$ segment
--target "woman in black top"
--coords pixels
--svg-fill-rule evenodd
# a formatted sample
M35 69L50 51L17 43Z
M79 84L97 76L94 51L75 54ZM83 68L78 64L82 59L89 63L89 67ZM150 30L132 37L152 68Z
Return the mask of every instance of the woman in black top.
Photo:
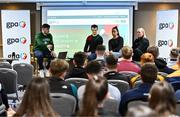
M112 34L113 38L109 40L109 51L114 52L119 52L121 48L122 48L124 43L123 38L119 35L119 31L117 27L118 26L116 26L112 28Z
M134 52L133 59L135 61L140 61L140 58L143 53L145 53L149 45L149 41L146 37L145 30L142 28L138 28L137 31L137 37L139 38L135 39L135 41L133 43L133 48L132 46L133 50L133 54Z

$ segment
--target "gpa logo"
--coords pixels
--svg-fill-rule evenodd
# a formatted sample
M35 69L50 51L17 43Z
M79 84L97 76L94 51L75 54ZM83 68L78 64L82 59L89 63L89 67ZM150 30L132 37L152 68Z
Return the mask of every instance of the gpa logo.
M12 52L12 53L8 55L8 58L16 59L20 59L25 60L27 59L27 54L25 53L21 53L17 54L14 52Z
M20 37L22 38L8 38L7 41L7 45L10 45L14 43L25 44L27 41L28 40L24 37Z
M158 47L167 46L172 47L173 45L173 41L171 40L166 41L168 40L159 40L158 43Z
M159 30L162 30L166 28L167 29L168 28L172 30L174 27L174 23L172 22L168 23L160 23L159 26Z
M25 28L26 26L26 22L25 21L22 21L18 22L7 22L6 24L6 28L9 29L15 27Z

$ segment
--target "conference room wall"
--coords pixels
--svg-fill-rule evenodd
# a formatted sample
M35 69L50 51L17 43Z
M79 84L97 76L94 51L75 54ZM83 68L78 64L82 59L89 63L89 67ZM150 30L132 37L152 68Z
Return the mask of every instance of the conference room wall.
M40 11L36 11L36 4L34 3L0 3L0 10L30 10L30 14L31 30L31 40L32 42L35 35L36 32L40 30ZM1 12L0 15L0 57L4 56L3 55L3 54L2 47L3 49L2 40L2 31L1 26L2 28L1 23Z
M180 21L180 3L139 3L138 6L138 10L134 11L134 38L136 38L136 30L138 27L142 27L146 30L146 34L150 42L150 45L155 45L156 35L156 13L158 10L162 10L177 9L179 10L179 21ZM178 27L179 28L178 31L178 47L180 43L180 38L179 40L180 34L180 22L179 22Z

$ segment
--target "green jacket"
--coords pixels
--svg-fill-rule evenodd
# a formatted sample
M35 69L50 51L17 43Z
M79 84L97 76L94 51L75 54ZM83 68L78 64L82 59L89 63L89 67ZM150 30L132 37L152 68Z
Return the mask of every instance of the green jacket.
M53 38L51 34L50 33L46 36L41 32L37 34L36 34L34 42L34 50L38 50L43 51L47 49L47 45L50 44L52 44L54 48L53 39Z

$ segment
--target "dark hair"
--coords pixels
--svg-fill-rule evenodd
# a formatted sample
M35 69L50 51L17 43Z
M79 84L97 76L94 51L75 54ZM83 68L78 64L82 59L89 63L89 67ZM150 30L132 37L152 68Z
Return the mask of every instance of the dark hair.
M150 91L149 106L157 112L158 114L163 116L163 114L167 113L165 112L169 112L170 115L176 113L176 101L175 97L174 90L170 84L165 81L160 81L162 82L155 83L152 87Z
M94 60L95 61L90 61L87 65L85 69L86 69L86 73L91 74L98 74L102 71L102 67L100 63L98 61Z
M106 58L106 62L107 68L112 69L118 68L117 67L118 59L113 55L108 55Z
M159 56L159 48L156 46L150 46L152 47L148 47L147 52L152 54L153 55L155 59Z
M98 30L98 25L94 24L92 25L91 26L91 30L93 28L97 28Z
M179 48L175 48L171 49L170 53L170 57L173 58L177 58L179 54Z
M105 51L106 49L104 45L99 45L96 47L96 51Z
M74 61L77 66L78 67L82 67L85 63L86 59L87 61L87 56L85 52L76 52L74 55Z
M38 117L42 116L45 117L54 117L58 115L54 112L54 111L52 107L50 98L49 93L50 95L49 88L49 84L47 80L42 78L36 77L37 78L33 78L27 87L21 103L19 108L14 116L23 116L25 115L31 117L29 116Z
M144 83L152 83L150 84L154 83L157 78L157 76L158 70L155 64L151 63L146 63L142 66L140 74L141 76L141 78Z
M80 116L98 116L98 112L97 107L98 109L98 104L102 103L106 96L108 92L108 84L107 80L103 77L99 76L93 76L95 77L91 79L87 82L83 98L82 103L82 110L80 110L79 115Z
M117 26L116 26L112 28L112 31L115 30L118 32L118 36L120 36L119 31Z
M125 46L121 49L122 53L122 57L126 59L130 59L131 58L133 53L133 49L132 48L128 46Z
M68 72L69 66L69 62L68 64L65 60L61 59L54 59L56 60L52 60L50 64L50 71L53 76L59 76L66 72L67 70Z
M42 28L46 28L50 29L50 25L48 24L44 24L43 23Z

